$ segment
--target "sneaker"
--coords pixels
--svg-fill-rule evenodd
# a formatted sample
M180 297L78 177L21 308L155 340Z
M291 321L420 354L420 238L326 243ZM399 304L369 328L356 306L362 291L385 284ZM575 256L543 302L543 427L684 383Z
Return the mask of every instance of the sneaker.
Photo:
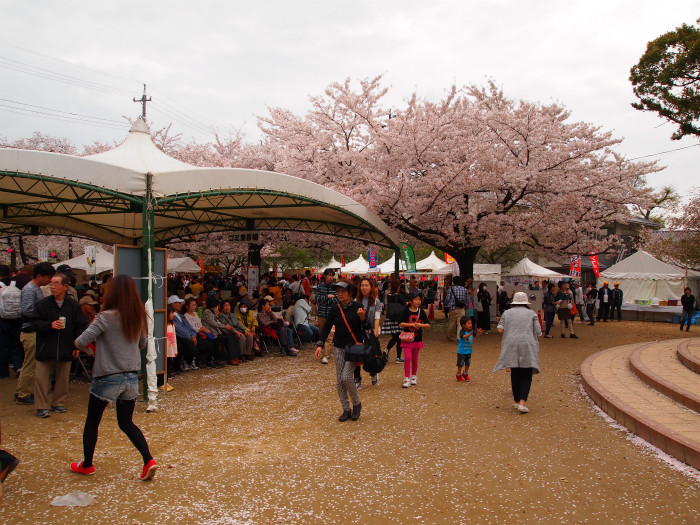
M19 459L9 453L5 451L0 451L0 483L4 483L7 476L16 468L20 461Z
M24 397L20 397L16 392L14 395L14 399L16 403L21 404L33 405L34 403L34 399L33 395L26 396Z
M361 379L354 378L354 382L357 390L360 390L362 388L361 383Z
M561 338L566 338L566 336L563 332L561 335Z
M75 463L71 463L70 467L72 471L77 474L86 475L91 475L95 473L95 469L94 465L87 468L83 467L83 461Z
M517 410L521 413L528 413L529 411L529 409L525 406L518 404L518 406Z
M174 387L173 387L167 383L165 385L161 385L159 388L159 390L163 391L164 389L168 392L170 392L174 390Z
M545 333L544 338L551 338L554 336L547 334L546 335Z
M197 370L200 368L195 364L194 360L189 366L189 369L192 370Z
M456 377L459 382L463 382L464 380L464 378L462 374L456 374Z
M410 381L411 385L417 385L417 377L416 375L412 375L410 378Z
M577 335L572 333L571 335L570 333L570 338L573 338L578 339L578 336Z
M406 377L405 377L403 381L402 388L408 388L412 385L411 384L410 378Z
M375 386L377 385L379 381L378 378L378 374L376 374L371 376L371 383L374 387Z
M56 412L59 413L65 413L66 411L66 410L65 406L61 406L63 405L59 406L53 406L52 405L51 410Z
M327 358L325 357L324 356L321 360L321 364L328 364L329 362Z
M48 409L37 409L37 416L40 418L48 418L50 414Z
M464 375L463 373L463 377L464 381L469 382L470 382L470 378L469 375L465 373Z
M191 370L190 366L187 363L183 362L182 361L180 369L182 372L186 372Z
M298 351L296 349L292 348L286 352L286 355L291 357L295 357L298 355Z
M156 404L149 404L146 409L146 412L149 413L157 412L158 410L158 405Z
M404 359L400 357L397 357L395 361L397 363L404 363Z
M151 459L143 468L140 478L143 482L151 479L156 475L157 465L154 459Z

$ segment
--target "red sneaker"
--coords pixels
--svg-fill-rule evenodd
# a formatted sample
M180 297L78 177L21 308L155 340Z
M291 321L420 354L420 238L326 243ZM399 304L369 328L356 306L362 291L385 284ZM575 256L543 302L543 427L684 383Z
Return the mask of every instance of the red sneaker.
M470 380L470 379L469 375L465 373L464 375L463 373L463 380L467 382L471 381Z
M87 468L83 467L83 461L75 463L71 463L70 467L72 471L77 474L86 475L91 475L95 473L95 469L94 465Z
M144 464L143 470L140 476L141 481L146 481L154 477L157 469L157 465L154 459L151 459L145 466Z
M463 375L459 374L456 374L456 377L459 382L463 382L464 380Z

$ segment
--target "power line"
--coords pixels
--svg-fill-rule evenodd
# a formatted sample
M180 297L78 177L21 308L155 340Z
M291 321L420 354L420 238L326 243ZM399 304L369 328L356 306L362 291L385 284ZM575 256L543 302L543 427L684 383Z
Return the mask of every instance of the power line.
M0 101L6 102L14 104L21 106L28 106L26 107L41 109L57 113L62 113L67 115L71 117L81 117L94 120L101 121L104 123L118 124L116 125L124 126L126 122L99 117L92 116L78 113L65 111L47 107L30 104L8 99L0 98ZM23 109L21 108L15 108L18 109Z
M80 123L88 124L93 126L111 129L123 129L123 127L105 123L100 123L81 119L71 118L67 116L55 115L48 113L13 107L0 104L0 111L1 111L28 116L35 116L44 115L39 117L40 118L59 121L61 122Z
M700 146L700 144L695 144L688 146L674 149L660 152L652 154L641 156L630 159L625 159L628 161L638 160L639 159L651 157L673 152L691 148Z

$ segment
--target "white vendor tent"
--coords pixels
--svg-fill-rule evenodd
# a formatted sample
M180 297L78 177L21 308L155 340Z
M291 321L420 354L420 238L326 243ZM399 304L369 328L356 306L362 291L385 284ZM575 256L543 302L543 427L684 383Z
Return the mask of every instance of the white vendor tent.
M361 254L357 259L348 263L340 268L340 272L343 274L364 274L368 273L369 269L369 263Z
M56 268L62 265L69 265L73 271L79 270L86 273L88 277L105 272L112 271L114 267L114 254L113 254L98 246L96 252L96 259L94 264L91 266L85 253L65 261L60 262L53 265Z
M341 263L334 258L332 258L331 261L317 269L319 273L323 273L326 269L330 268L335 270L341 268Z
M502 268L500 264L473 264L473 276L474 282L494 281L500 284Z
M419 272L446 273L453 273L457 263L448 264L442 259L438 258L432 250L430 255L424 259L416 262L416 270Z
M167 258L167 269L169 273L200 273L201 269L200 265L187 256L182 258Z
M509 276L538 277L536 278L561 279L569 277L567 276L533 263L529 258L525 257L518 263L503 275Z
M396 255L394 257L388 260L383 263L378 265L379 273L382 274L391 274L395 273ZM403 258L399 258L399 272L406 272L406 266Z
M685 286L685 275L684 271L658 260L648 253L643 251L638 251L602 272L598 280L598 287L602 286L603 281L609 281L611 289L614 282L619 282L624 295L624 303L630 303L637 299L646 300L656 298L660 300L679 299Z

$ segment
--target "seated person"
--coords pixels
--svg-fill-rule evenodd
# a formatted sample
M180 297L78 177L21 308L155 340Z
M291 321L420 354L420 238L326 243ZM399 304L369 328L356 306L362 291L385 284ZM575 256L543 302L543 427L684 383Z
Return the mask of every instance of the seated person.
M282 352L290 356L297 356L297 351L293 346L293 333L291 328L281 319L276 316L272 311L270 302L266 297L260 301L260 309L257 315L258 323L262 330L263 334L270 335L270 331L276 334L280 344Z
M295 302L292 321L296 327L299 336L302 342L313 342L319 340L319 328L309 322L309 316L311 312L311 308L305 297L302 297Z
M238 351L241 361L246 361L253 360L254 330L249 329L241 323L237 315L232 312L232 301L224 301L221 305L221 311L219 314L219 319L237 337Z
M207 299L206 308L202 315L202 325L213 333L216 337L215 342L216 344L215 349L219 345L223 346L228 364L236 366L241 364L239 338L243 336L229 323L223 322L217 313L220 303L214 296Z
M185 312L183 316L197 336L196 345L197 359L201 367L205 365L211 368L220 368L224 366L213 358L215 347L214 341L215 337L212 331L203 326L201 320L197 314L197 299L190 298L185 301Z

